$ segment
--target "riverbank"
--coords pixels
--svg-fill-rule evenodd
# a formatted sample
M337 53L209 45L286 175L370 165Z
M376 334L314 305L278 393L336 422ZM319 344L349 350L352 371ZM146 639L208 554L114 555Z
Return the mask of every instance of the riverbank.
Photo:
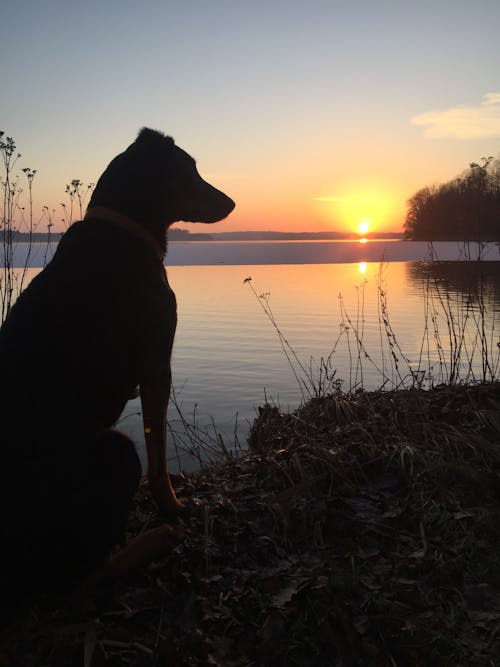
M224 462L178 480L178 492L188 500L189 508L179 522L186 532L186 540L163 559L135 575L96 590L77 600L46 600L8 629L0 656L2 665L92 666L215 665L230 667L257 665L317 666L334 665L494 665L500 662L500 476L500 384L438 388L431 391L363 392L314 400L292 414L280 414L276 408L264 406L250 432L250 452L240 459ZM158 524L152 503L145 490L140 490L128 526L131 536Z

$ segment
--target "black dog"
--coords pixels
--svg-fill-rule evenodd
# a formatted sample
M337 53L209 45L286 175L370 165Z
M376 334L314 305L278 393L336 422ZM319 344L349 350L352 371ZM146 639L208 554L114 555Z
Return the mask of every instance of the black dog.
M176 299L168 283L163 263L167 229L174 221L215 222L230 214L235 202L200 178L194 160L162 133L143 128L134 143L112 161L95 186L84 221L77 222L63 235L53 259L18 299L0 331L0 397L2 476L0 495L0 544L3 551L0 584L35 586L41 579L66 585L96 568L123 533L130 502L140 480L140 464L132 441L112 428L137 385L140 389L148 459L148 482L161 512L171 514L181 507L168 477L166 459L166 411L171 383L170 358L176 325Z

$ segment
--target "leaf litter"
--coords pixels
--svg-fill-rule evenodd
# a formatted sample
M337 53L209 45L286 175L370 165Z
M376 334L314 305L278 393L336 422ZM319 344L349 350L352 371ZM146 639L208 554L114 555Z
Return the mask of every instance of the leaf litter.
M45 599L9 623L2 633L0 664L10 667L137 666L329 666L430 665L479 666L500 664L500 384L482 384L417 390L340 393L312 400L293 413L283 415L276 406L264 405L251 428L248 453L177 478L177 492L187 500L188 508L177 523L186 533L185 541L142 571L73 596ZM131 537L160 523L146 487L140 487L127 528Z

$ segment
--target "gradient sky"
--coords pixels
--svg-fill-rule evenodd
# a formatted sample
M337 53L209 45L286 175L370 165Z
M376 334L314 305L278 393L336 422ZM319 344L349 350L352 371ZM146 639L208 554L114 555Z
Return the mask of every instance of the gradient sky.
M0 14L1 93L0 128L15 139L22 156L18 166L36 168L35 194L37 202L57 209L69 180L95 181L112 157L132 142L140 126L150 126L165 131L196 158L201 173L235 199L238 206L228 219L211 227L211 231L254 230L356 230L361 219L370 219L371 230L400 230L404 219L407 199L420 187L456 177L473 161L500 153L500 2L496 0L252 0L99 0L3 1ZM202 231L201 225L192 225L191 231Z

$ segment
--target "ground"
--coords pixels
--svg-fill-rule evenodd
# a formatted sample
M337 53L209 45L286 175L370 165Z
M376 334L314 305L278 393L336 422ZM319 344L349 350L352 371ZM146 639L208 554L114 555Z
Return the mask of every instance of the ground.
M500 548L500 388L499 384L437 388L431 391L362 392L352 395L337 394L313 400L292 414L281 414L276 407L264 406L251 430L248 453L177 480L177 491L189 504L178 524L185 530L185 540L162 558L137 573L66 598L49 597L13 619L3 633L0 664L10 667L107 666L310 666L449 665L469 667L500 664L500 571L497 554ZM145 487L137 494L128 530L131 536L159 524L154 505Z

